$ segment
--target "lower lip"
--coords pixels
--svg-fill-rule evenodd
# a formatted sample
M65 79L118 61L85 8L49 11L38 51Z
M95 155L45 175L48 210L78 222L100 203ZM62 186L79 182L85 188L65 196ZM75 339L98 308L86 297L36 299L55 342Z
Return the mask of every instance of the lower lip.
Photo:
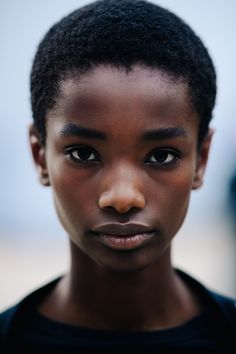
M149 233L145 233L132 235L109 235L99 234L98 237L101 242L107 246L113 249L118 250L132 250L144 245L152 239L154 235L154 231Z

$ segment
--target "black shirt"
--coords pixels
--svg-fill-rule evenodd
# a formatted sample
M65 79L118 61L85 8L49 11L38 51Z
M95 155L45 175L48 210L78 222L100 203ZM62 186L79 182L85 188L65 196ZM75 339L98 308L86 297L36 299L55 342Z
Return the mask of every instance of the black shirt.
M221 342L221 335L217 332L215 324L208 310L181 326L159 331L141 332L117 332L101 330L95 330L86 328L63 324L47 318L42 315L35 313L28 325L25 329L21 338L21 342L17 343L17 348L21 347L22 353L56 353L60 354L89 353L164 353L170 352L176 353L178 349L178 353L217 353L221 349L223 354L224 348Z

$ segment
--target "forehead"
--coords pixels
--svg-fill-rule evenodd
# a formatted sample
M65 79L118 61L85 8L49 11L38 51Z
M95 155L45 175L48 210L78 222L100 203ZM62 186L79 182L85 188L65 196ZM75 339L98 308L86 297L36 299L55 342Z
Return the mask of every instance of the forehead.
M139 122L138 124L147 123L150 127L158 121L158 125L174 125L179 118L183 123L196 118L190 103L187 84L182 80L174 78L160 70L135 65L130 71L110 66L98 66L84 74L71 76L60 83L60 92L55 106L52 110L49 115L55 116L58 122L66 117L69 120L80 120L81 124L92 125L99 128L104 123L108 125L115 121L119 121L126 125ZM110 119L102 119L106 117Z

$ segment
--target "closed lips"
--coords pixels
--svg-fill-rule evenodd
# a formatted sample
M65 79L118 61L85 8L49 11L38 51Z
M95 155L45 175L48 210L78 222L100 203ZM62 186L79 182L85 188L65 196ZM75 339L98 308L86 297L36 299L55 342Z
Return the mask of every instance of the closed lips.
M138 248L143 245L151 239L154 235L154 231L142 225L142 226L135 224L124 225L122 226L115 224L108 224L96 228L94 232L96 236L98 236L99 241L105 245L113 249L118 250L132 250Z

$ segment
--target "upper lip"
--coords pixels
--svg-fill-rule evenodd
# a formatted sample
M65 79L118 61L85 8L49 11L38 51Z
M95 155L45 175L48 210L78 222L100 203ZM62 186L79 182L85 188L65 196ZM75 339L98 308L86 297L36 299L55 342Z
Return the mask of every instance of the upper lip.
M108 235L121 236L134 235L138 234L149 233L155 231L150 226L142 224L136 223L128 223L124 224L116 223L105 223L96 226L91 230L95 233Z

